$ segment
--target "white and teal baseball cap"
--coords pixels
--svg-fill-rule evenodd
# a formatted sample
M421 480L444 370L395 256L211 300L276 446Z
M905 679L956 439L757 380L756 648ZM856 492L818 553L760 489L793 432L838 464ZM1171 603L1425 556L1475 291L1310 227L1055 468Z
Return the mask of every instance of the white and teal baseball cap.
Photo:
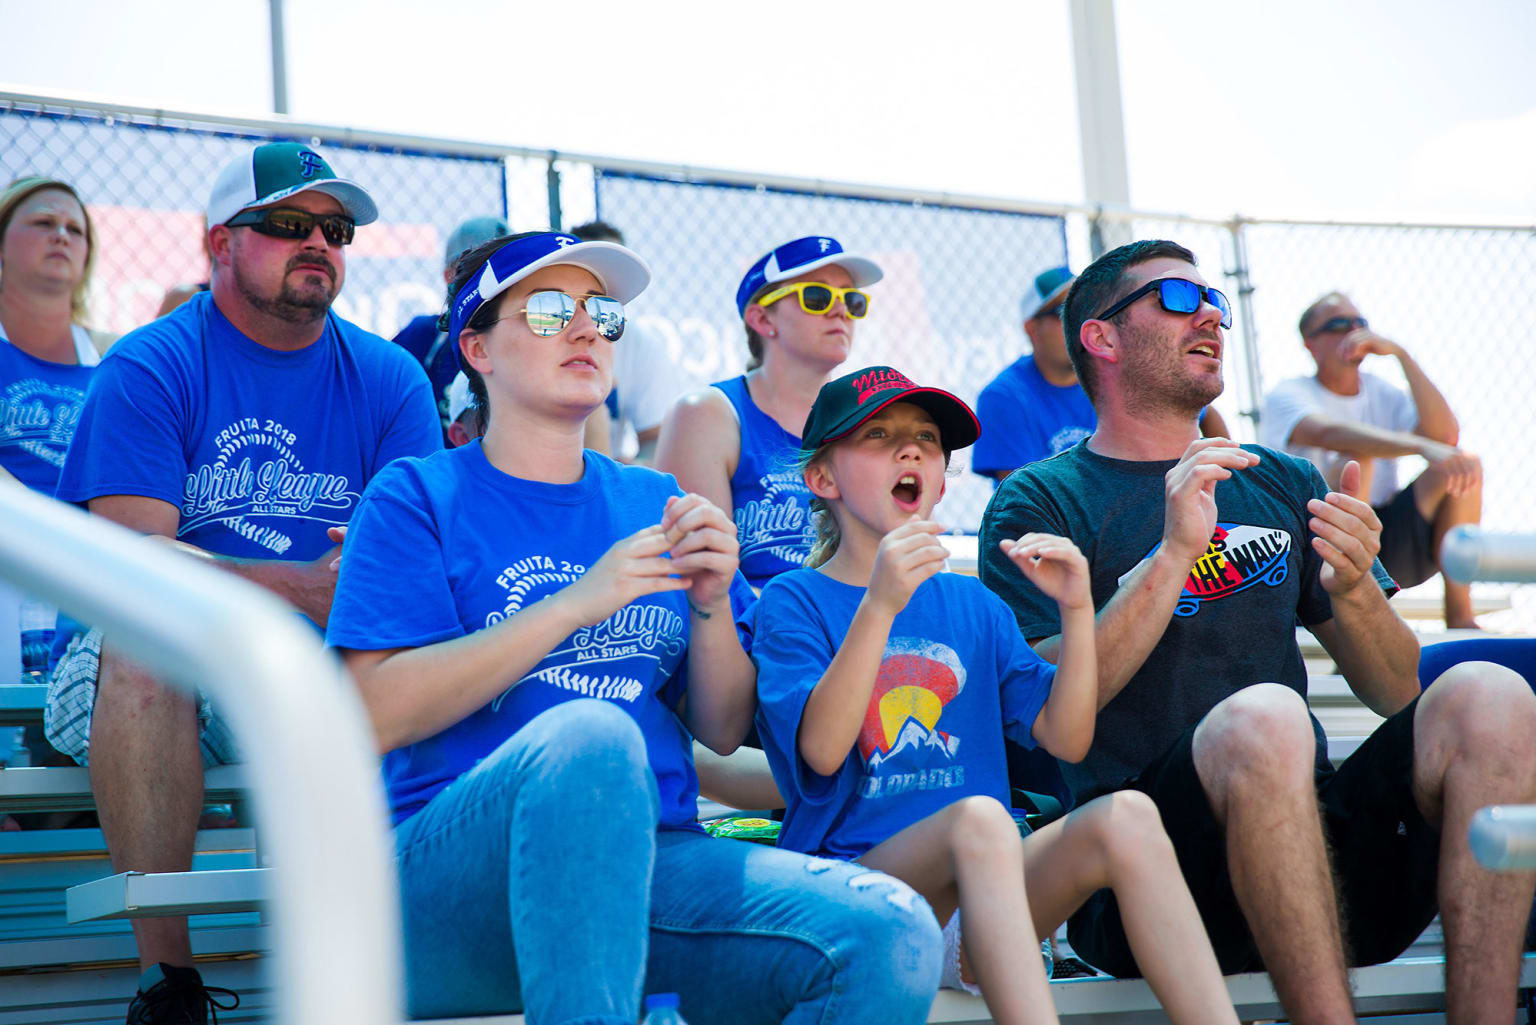
M234 158L223 167L214 183L207 206L207 223L211 226L225 223L243 210L269 205L301 192L313 190L335 197L346 215L360 226L378 220L377 207L367 191L355 182L337 177L328 163L313 149L301 143L283 142L264 144Z

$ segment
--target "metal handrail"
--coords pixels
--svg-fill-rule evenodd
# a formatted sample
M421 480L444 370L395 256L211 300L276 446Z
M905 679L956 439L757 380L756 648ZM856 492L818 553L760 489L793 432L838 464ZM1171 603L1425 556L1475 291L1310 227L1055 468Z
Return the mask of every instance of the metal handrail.
M1536 582L1536 534L1486 532L1475 526L1466 525L1452 528L1442 542L1440 561L1446 579L1466 583L1477 581L1494 581L1523 583ZM1469 827L1469 843L1476 859L1487 868L1508 871L1536 869L1536 805L1502 805L1482 808L1475 814Z
M359 697L339 664L289 606L251 583L168 549L130 531L7 481L0 483L0 577L106 632L112 646L188 693L200 688L218 702L241 742L264 846L275 862L273 955L280 1021L288 1025L397 1025L402 1019L401 950L398 893L375 746Z
M1441 547L1440 562L1444 573L1449 579L1464 583L1477 581L1525 583L1536 582L1536 534L1487 532L1473 525L1456 526L1448 531Z

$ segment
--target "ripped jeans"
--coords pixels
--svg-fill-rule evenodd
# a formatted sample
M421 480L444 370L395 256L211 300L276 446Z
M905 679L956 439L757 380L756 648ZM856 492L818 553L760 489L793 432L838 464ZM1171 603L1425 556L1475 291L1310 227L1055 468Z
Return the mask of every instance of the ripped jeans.
M677 992L690 1025L768 1022L900 1025L925 1021L939 981L939 929L928 904L904 883L860 866L687 831L655 831L656 799L640 732L628 715L606 702L584 699L564 703L541 714L397 829L410 1011L417 1018L525 1011L531 1025L635 1023L642 993Z

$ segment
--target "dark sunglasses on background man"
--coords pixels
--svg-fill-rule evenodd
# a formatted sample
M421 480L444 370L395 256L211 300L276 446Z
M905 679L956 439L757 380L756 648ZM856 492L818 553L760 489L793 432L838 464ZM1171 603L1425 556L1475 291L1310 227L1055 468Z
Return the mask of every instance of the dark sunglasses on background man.
M791 294L797 294L799 303L803 311L810 314L828 314L840 298L850 318L861 319L867 315L869 304L869 294L854 288L838 288L815 282L799 282L770 291L757 301L759 305L766 307Z
M356 223L349 217L339 214L318 215L303 210L287 208L264 208L244 211L225 222L228 226L246 226L263 235L283 239L304 239L309 237L317 223L327 242L332 245L343 246L352 243Z
M1368 322L1366 318L1359 316L1338 316L1329 319L1316 327L1309 333L1308 337L1329 333L1342 333L1368 327Z
M507 316L497 318L492 324L522 314L531 332L542 337L553 337L566 329L574 318L578 303L582 305L593 322L599 335L611 342L620 339L625 329L625 311L622 303L612 297L595 295L577 298L559 290L542 290L530 294L523 309Z
M1207 302L1221 313L1221 327L1230 329L1232 325L1232 311L1227 297L1220 291L1200 285L1190 280L1170 277L1149 281L1092 319L1108 320L1146 294L1156 291L1163 309L1168 312L1179 314L1192 314L1198 311L1202 302Z

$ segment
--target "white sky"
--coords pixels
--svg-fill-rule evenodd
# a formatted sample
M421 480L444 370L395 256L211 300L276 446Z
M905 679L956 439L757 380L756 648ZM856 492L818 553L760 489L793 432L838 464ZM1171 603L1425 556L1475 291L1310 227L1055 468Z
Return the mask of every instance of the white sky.
M1082 200L1067 0L781 2L776 4L462 1L432 4L385 0L287 0L291 116L302 120L634 158L1054 201ZM1536 220L1536 5L1524 0L1296 0L1276 5L1204 0L1119 0L1117 14L1132 203L1152 209L1221 215L1457 219L1529 224ZM0 0L0 82L202 110L265 113L271 105L266 0Z

